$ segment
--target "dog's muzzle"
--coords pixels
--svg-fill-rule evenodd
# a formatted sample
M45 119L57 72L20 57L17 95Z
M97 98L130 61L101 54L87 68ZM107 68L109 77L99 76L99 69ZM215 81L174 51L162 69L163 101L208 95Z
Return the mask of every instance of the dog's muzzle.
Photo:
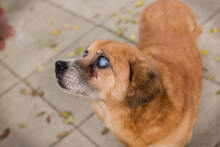
M61 88L68 91L69 92L74 95L92 97L90 96L94 96L94 88L93 88L89 85L88 80L89 74L88 76L88 71L81 67L80 64L77 59L71 59L67 60L61 61L60 60L55 63L55 73L57 80L58 83Z

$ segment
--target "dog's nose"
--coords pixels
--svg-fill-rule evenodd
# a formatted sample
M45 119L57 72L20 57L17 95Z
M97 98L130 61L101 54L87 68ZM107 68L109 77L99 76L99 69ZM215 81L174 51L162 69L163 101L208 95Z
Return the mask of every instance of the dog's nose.
M68 67L66 62L62 61L58 61L55 63L56 71L60 72L64 72Z

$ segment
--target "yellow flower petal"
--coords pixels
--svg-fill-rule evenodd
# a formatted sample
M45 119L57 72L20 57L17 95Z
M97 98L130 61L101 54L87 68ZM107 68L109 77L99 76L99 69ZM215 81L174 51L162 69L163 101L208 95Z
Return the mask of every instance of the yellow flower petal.
M208 55L208 51L204 49L200 51L201 55L206 56Z
M111 13L113 14L109 14L111 15L109 16L111 19L116 17L118 15L115 13Z
M17 124L18 127L22 129L27 128L27 125L22 123L23 124Z
M211 28L208 33L213 34L214 34L218 32L218 28L214 27L216 28Z
M77 49L76 52L78 54L82 52L83 50L83 48L81 47Z
M74 56L76 54L74 53L76 52L72 51L68 53L67 52L67 57L71 57L70 58Z
M214 80L214 76L207 76L207 79L210 80Z
M67 125L72 123L74 119L72 113L68 111L63 111L65 112L61 112L59 115L63 118L64 118L63 123Z
M218 63L220 60L220 56L216 56L216 58L215 58Z
M54 47L53 49L54 51L58 51L58 47Z
M74 119L72 114L71 113L65 118L67 119L63 120L63 123L67 125L72 124Z
M53 32L54 35L59 35L60 34L60 30L59 29L55 29Z
M122 21L126 21L127 20L126 16L122 15L120 17L121 22Z
M130 37L131 40L133 40L137 37L136 36L135 34L131 34Z
M139 0L138 3L137 1L135 6L138 7L142 6L144 3L144 1L143 0Z
M20 91L20 92L22 95L26 95L29 94L29 90L25 88L22 88Z
M220 91L219 89L216 93L216 95L220 95Z
M43 70L43 66L41 65L37 68L37 72L42 72Z
M79 26L78 25L74 25L73 28L73 30L78 30L79 28Z
M131 19L130 22L134 24L137 24L137 21L135 19Z
M63 111L65 112L60 112L59 115L64 118L66 118L72 113L68 111Z
M118 26L117 32L118 36L123 36L123 30L119 27Z
M48 24L53 25L55 25L55 23L56 22L52 21Z
M127 12L129 14L133 13L131 12L133 11L129 9Z

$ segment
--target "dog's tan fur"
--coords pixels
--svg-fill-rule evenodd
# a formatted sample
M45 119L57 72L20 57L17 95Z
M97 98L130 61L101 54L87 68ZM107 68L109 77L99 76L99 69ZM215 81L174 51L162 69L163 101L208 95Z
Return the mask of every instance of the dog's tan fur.
M141 105L136 104L128 99L125 105L123 98L132 94L134 87L129 86L128 78L123 78L129 75L115 74L114 77L108 76L109 72L100 73L101 79L109 80L109 85L102 85L103 81L94 81L94 83L101 85L104 92L101 97L92 101L92 105L97 115L115 135L119 141L128 147L144 147L148 146L157 147L163 146L170 147L183 147L190 139L192 134L192 130L197 118L199 99L201 87L202 71L202 67L200 55L196 45L197 39L200 33L200 29L197 25L190 9L180 2L176 0L159 0L146 8L140 17L139 36L139 40L137 44L138 49L122 44L110 41L99 41L93 44L89 49L90 52L95 52L100 49L108 49L109 56L113 56L111 62L112 65L116 71L123 71L120 73L128 74L129 70L126 65L128 60L134 64L139 64L140 67L135 68L134 74L138 74L140 78L137 82L133 83L137 85L141 82L145 82L146 75L142 75L144 68L147 70L157 70L159 78L151 83L152 86L156 86L158 90L151 92L155 95L152 101L147 102ZM121 88L119 83L126 83ZM148 62L142 64L142 60L147 60ZM120 60L122 55L125 60ZM149 88L154 90L154 87ZM131 97L132 100L136 98ZM157 80L162 84L160 85Z
M177 0L158 0L143 11L140 17L139 36L137 47L133 47L119 42L107 40L101 40L90 45L86 52L88 52L84 58L77 60L71 60L56 63L56 76L61 87L69 91L73 94L79 94L93 97L92 106L95 112L102 122L113 132L117 139L127 147L184 147L189 141L192 135L192 130L195 124L197 118L202 75L202 67L200 55L196 45L197 39L200 33L200 30L196 23L193 15L189 8ZM104 68L100 68L97 63L103 55L110 63Z

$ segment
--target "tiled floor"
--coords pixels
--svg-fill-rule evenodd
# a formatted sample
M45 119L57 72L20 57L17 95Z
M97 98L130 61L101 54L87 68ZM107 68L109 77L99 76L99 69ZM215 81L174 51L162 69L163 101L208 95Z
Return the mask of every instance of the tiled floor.
M72 52L86 47L95 40L104 39L111 39L135 45L137 39L138 21L138 15L145 7L155 0L146 0L143 6L137 8L135 5L138 0L32 0L0 0L0 4L6 9L11 24L15 27L17 32L16 36L8 40L6 49L0 52L0 135L6 128L10 128L10 133L8 137L0 141L0 147L122 147L122 145L116 141L112 133L102 134L104 126L93 113L89 101L83 98L70 96L60 91L56 84L54 73L54 63L58 58L80 57L81 53L74 55ZM200 49L204 49L208 51L208 55L202 57L204 66L207 70L204 74L203 91L202 89L199 120L195 128L193 137L188 147L220 147L220 95L215 94L220 88L220 62L215 59L220 53L220 33L213 34L207 32L212 28L220 28L220 0L182 0L192 8L203 31L198 43ZM63 122L64 119L59 114L64 111L68 111L72 113L74 118L73 124L68 125ZM118 35L122 29L124 36Z

